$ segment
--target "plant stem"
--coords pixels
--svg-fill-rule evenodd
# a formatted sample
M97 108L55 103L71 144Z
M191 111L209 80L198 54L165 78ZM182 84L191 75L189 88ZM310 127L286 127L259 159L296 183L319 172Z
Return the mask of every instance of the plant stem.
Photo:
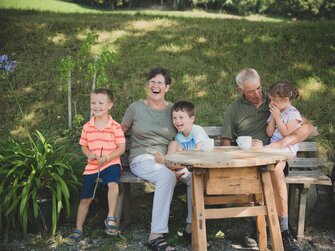
M10 82L8 82L9 84L9 86L12 92L17 105L19 109L19 111L22 117L22 119L27 131L29 139L32 140L31 133L30 135L30 130L28 125L24 118L24 114L20 104L18 100L18 98Z

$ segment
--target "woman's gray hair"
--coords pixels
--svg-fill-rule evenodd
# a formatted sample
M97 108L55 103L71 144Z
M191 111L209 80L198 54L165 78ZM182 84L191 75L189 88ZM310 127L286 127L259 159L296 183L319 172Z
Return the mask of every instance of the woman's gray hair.
M241 70L240 70L236 76L235 81L236 79L236 83L242 90L244 82L249 81L260 81L260 77L256 70L252 68L245 68Z

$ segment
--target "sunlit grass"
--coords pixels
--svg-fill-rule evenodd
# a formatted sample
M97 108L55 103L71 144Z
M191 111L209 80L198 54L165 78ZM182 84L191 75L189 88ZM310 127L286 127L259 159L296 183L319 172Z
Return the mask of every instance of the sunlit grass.
M300 92L306 100L307 100L314 97L319 94L319 95L324 93L328 89L326 85L323 83L322 83L320 79L313 77L308 77L310 78L300 80L298 83Z
M64 44L66 41L66 35L64 34L60 34L60 33L53 36L51 36L47 39L51 42L57 45L64 45Z
M199 9L195 9L188 11L172 11L150 10L116 10L118 11L105 10L82 5L66 1L58 0L0 0L0 8L28 10L47 11L65 13L83 13L106 14L119 14L138 15L140 14L152 16L186 17L189 18L203 18L226 19L236 19L238 20L243 19L251 21L262 22L278 22L289 21L286 19L268 17L263 15L259 15L255 14L243 17L224 13L219 12L221 11L213 12L207 12L203 10Z
M81 13L97 13L101 12L101 10L86 8L88 7L81 6L78 4L65 1L57 0L0 0L0 8L18 9L25 10L51 11L55 12L74 13L72 12Z

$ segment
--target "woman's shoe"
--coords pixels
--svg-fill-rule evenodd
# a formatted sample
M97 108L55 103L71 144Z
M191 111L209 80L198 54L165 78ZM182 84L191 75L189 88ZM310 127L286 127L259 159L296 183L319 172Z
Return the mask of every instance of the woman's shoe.
M164 237L158 237L152 240L149 240L146 245L150 250L157 251L165 251L167 250L172 251L176 250L175 248L169 245L166 241Z

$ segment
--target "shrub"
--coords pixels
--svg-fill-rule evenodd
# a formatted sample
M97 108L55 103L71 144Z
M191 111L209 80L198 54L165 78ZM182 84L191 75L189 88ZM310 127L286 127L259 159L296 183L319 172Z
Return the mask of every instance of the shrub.
M65 208L68 216L70 213L70 191L75 194L78 193L78 181L70 164L72 156L68 150L70 145L63 142L51 142L50 138L44 136L41 132L35 131L34 137L30 137L26 143L11 137L6 140L1 142L0 155L0 232L7 234L9 229L21 228L26 235L28 226L38 215L40 210L38 200L42 198L50 198L52 201L52 235L56 232L57 223L62 208Z

